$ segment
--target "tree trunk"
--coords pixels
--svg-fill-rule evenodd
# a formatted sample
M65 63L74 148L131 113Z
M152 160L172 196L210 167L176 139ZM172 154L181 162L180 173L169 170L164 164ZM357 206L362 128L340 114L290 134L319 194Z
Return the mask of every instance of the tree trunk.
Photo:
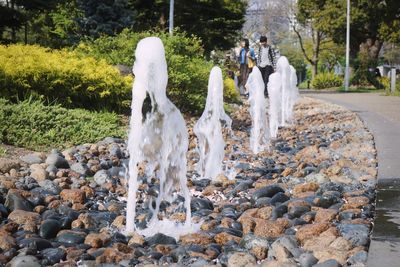
M375 61L378 59L379 53L382 47L383 43L377 38L368 38L367 40L360 45L360 52L361 52L368 56L368 59L371 60Z

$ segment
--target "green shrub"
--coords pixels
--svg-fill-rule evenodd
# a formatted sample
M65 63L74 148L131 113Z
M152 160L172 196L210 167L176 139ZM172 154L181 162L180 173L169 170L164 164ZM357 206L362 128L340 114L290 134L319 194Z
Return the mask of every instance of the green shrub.
M92 112L80 109L68 109L64 108L59 105L51 106L44 105L42 101L34 101L26 100L16 104L12 104L4 99L0 99L0 141L7 144L19 146L37 150L52 148L62 148L78 144L95 142L109 136L116 137L125 137L126 133L126 124L121 117L114 113L104 112Z
M316 89L324 89L329 88L340 87L343 83L343 78L334 74L335 73L327 72L321 72L323 73L318 73L314 78L311 83L312 87Z
M131 90L132 79L130 76L122 77L117 69L109 65L103 60L97 60L91 57L86 57L80 56L73 52L62 50L51 50L39 46L25 45L11 45L9 46L0 46L0 97L4 97L15 101L19 99L24 99L31 95L39 96L44 100L48 102L57 102L67 107L81 107L93 109L102 109L123 110L123 100L129 99Z
M203 56L204 51L200 39L194 36L189 36L185 33L175 32L173 36L169 36L169 34L160 32L147 32L135 33L125 29L122 33L115 37L109 37L105 36L92 41L81 42L74 51L82 55L88 55L98 59L104 59L110 64L116 65L120 64L132 66L134 59L134 53L138 42L145 37L156 36L160 38L164 44L169 76L167 93L171 100L179 107L181 111L200 115L205 105L207 91L207 87L209 74L213 66L212 62L205 60ZM237 100L238 95L232 92L231 88L225 87L224 94L226 100L233 101Z

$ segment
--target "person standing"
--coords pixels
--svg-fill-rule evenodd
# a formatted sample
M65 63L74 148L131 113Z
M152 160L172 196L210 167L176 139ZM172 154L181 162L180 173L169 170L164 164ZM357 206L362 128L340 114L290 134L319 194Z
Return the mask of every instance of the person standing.
M240 44L241 48L240 50L238 59L240 66L239 86L241 94L245 94L245 85L247 81L249 74L254 66L255 66L256 59L254 49L250 48L249 45L249 40L245 38L243 38Z
M265 36L261 36L260 39L260 47L258 55L258 67L262 75L265 87L264 92L265 97L268 97L268 92L267 87L269 79L270 73L271 75L274 71L276 67L276 57L275 53L273 49L270 45L267 44L267 37Z

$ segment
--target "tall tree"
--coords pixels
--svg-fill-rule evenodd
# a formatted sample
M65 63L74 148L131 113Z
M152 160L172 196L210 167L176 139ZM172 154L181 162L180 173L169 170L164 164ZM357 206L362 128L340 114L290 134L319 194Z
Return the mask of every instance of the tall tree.
M78 21L84 35L96 38L102 35L114 35L120 32L125 28L132 28L134 22L135 12L127 0L77 0L78 6L84 13L84 16Z
M175 10L174 25L184 31L198 36L202 39L206 51L210 51L214 49L227 49L233 46L241 29L244 22L244 18L247 1L239 0L175 0ZM160 28L165 30L167 25L169 10L169 0L131 0L132 5L139 11L136 24L134 29L139 29Z
M325 18L323 14L328 7L328 0L297 0L297 8L295 9L296 17L298 24L293 21L292 26L294 31L297 35L299 40L300 46L306 60L311 64L312 68L312 77L313 79L318 72L318 68L320 61L320 53L326 49L326 45L330 40L327 35L322 26L323 22ZM312 42L312 46L311 53L307 53L305 42L305 35L309 35ZM302 30L298 27L301 26Z

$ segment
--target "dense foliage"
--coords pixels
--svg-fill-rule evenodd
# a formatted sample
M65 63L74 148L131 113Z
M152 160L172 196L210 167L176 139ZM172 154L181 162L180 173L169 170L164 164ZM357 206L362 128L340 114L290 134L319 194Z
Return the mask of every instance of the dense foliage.
M105 36L89 42L82 42L75 51L82 55L86 55L105 60L110 64L116 65L121 64L131 66L134 61L134 53L137 43L143 38L150 36L156 36L160 37L164 44L169 76L167 93L170 98L182 111L197 114L201 113L205 105L207 90L208 77L213 64L202 57L203 49L199 38L182 33L177 32L172 37L165 33L147 32L136 33L126 30L114 38ZM235 101L238 97L238 93L235 89L232 81L226 78L224 93L225 100L230 101Z
M4 143L28 148L38 150L52 147L63 148L74 145L86 143L96 142L108 136L117 137L124 137L126 134L126 123L114 113L104 112L91 112L79 109L65 109L58 105L54 106L46 106L40 101L24 101L17 104L12 104L4 99L0 99L0 142Z
M313 80L311 84L313 88L318 89L324 89L338 87L342 86L343 82L343 78L334 74L335 73L327 72L321 72L316 75Z
M119 111L123 109L124 100L129 100L132 80L130 76L122 77L117 69L109 65L103 60L99 60L89 57L78 56L77 54L63 50L51 50L37 46L13 45L8 46L0 46L0 96L13 100L24 99L31 95L36 95L49 102L57 102L67 107L79 107L115 110ZM128 107L130 103L126 103Z

